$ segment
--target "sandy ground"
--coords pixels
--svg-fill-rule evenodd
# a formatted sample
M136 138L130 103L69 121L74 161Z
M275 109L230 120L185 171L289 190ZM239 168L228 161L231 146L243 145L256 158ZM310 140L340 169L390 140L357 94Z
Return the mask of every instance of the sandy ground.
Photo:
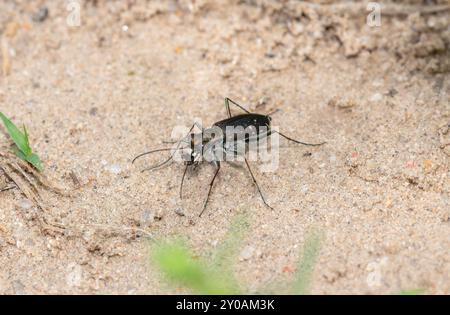
M308 229L319 228L325 235L312 284L313 294L388 294L419 287L432 294L450 292L450 204L449 200L450 122L450 11L417 13L417 5L447 5L448 1L395 1L382 10L381 27L367 27L365 4L333 1L194 1L96 1L82 2L80 27L68 25L65 4L61 1L1 1L0 10L3 73L0 77L0 109L19 124L26 123L33 147L45 163L45 176L75 192L65 198L45 190L41 193L52 217L66 226L64 234L43 233L35 219L37 210L16 188L0 194L0 292L9 294L40 293L172 293L180 291L166 287L148 263L148 238L184 235L199 254L211 251L221 241L236 214L246 212L251 226L242 246L246 256L237 262L235 274L253 292L279 277L288 277L293 271ZM131 165L132 157L146 149L160 147L175 125L189 126L195 118L201 118L205 126L226 117L222 99L227 95L252 110L266 113L278 108L272 123L293 137L312 142L327 141L326 146L282 149L278 171L261 174L255 162L252 166L273 211L264 206L245 169L224 164L204 216L198 219L198 203L204 196L213 167L205 165L198 175L190 174L184 205L185 217L174 212L181 206L177 193L183 166L176 164L156 172L140 173L141 169L155 162L155 156ZM0 137L3 149L10 143L3 128ZM48 17L37 12L44 6L48 8Z

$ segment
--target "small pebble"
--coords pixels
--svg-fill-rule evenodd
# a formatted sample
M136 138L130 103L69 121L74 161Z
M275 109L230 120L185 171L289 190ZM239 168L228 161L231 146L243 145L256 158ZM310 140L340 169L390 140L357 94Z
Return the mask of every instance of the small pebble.
M66 276L66 284L70 287L79 287L81 284L82 277L82 273L83 271L81 266L75 263L70 263L72 264L69 264L68 268L70 271Z
M160 220L163 218L163 211L161 210L159 210L155 213L154 218L154 219L159 221Z
M372 95L369 100L372 102L379 102L383 99L383 95L380 93L376 93Z
M372 82L372 85L375 87L380 87L384 85L384 84L383 80L376 80Z
M106 167L106 169L111 173L116 175L120 174L122 170L120 165L118 164L113 164Z
M178 207L180 208L177 208L175 209L175 213L180 216L185 216L185 215L182 208Z
M306 194L307 193L309 189L308 185L303 185L301 188L301 192L304 194Z
M32 20L35 22L42 22L46 20L48 16L49 11L47 7L42 7L38 10L39 11L32 16Z
M388 96L393 97L397 94L398 94L398 91L394 88L390 88L387 94Z
M140 226L145 228L146 227L150 226L154 221L154 215L152 211L147 209L146 211L145 209L141 216L140 222Z
M12 282L12 286L15 294L18 295L22 295L26 294L25 289L25 287L23 283L19 280L16 280Z
M239 256L240 260L242 261L250 259L253 255L255 251L255 248L252 246L246 246L241 252Z
M98 112L98 108L97 107L93 107L89 110L89 114L92 116L96 116Z
M19 207L23 209L24 210L28 210L32 208L33 207L33 203L30 200L26 199L22 199L19 203Z
M304 32L304 28L305 29L303 24L299 22L292 22L294 23L289 23L288 26L289 29L292 34L292 35L297 36Z

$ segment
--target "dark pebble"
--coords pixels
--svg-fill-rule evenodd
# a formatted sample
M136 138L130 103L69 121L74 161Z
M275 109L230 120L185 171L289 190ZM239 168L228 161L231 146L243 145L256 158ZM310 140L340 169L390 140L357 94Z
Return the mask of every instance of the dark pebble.
M93 107L89 110L89 114L92 116L96 116L98 112L98 108L97 107Z
M49 12L48 8L46 7L42 7L38 10L39 11L32 16L32 20L35 22L42 22L46 20L48 16Z

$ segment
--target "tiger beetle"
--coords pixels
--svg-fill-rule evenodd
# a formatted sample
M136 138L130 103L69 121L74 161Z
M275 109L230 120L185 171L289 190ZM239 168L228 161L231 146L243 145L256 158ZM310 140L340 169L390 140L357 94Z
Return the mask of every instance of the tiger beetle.
M181 201L183 198L183 183L188 169L191 165L194 169L199 165L201 161L205 160L212 164L215 168L215 172L209 184L208 192L199 215L200 218L205 210L210 197L214 182L220 170L221 162L227 160L219 158L217 152L221 150L226 153L232 153L237 154L236 149L237 142L236 137L230 141L227 132L230 128L234 128L238 127L242 130L250 130L252 131L243 133L243 137L240 141L246 143L264 138L276 133L291 142L308 146L320 146L327 142L317 143L308 143L296 140L283 134L280 132L271 128L271 119L270 114L266 115L254 113L250 112L240 105L229 98L225 98L225 105L228 117L215 123L209 128L204 128L197 123L193 124L184 138L174 142L165 142L170 143L177 144L175 148L162 148L149 151L140 154L133 159L132 163L142 156L157 152L173 150L173 153L166 160L158 164L142 170L142 172L155 169L167 164L173 160L175 152L180 149L180 144L185 143L190 145L189 152L182 155L185 166L181 181L179 193ZM271 209L273 209L267 202L262 193L259 185L251 169L244 152L243 159L254 183L264 204ZM237 107L246 113L232 116L230 108L230 103ZM192 133L193 129L197 126L202 131L199 133ZM200 137L201 141L195 141ZM207 156L207 159L202 159Z

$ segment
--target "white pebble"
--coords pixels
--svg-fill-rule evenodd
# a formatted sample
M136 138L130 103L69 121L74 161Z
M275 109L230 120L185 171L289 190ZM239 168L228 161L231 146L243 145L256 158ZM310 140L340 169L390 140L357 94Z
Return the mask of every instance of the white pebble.
M252 257L255 250L255 248L251 246L246 246L241 252L239 257L241 261L250 259Z
M383 99L383 95L379 93L376 93L372 95L369 100L372 102L379 102Z
M145 209L141 216L140 223L141 227L145 227L143 228L150 226L154 221L154 217L155 217L153 212L152 211L147 209L146 211Z
M28 210L32 208L33 207L33 203L29 200L27 199L23 199L19 202L19 206L24 210Z
M120 173L122 170L120 165L118 164L114 164L107 166L107 170L111 173L116 175L120 174Z
M66 276L66 282L69 287L78 287L81 285L82 275L82 267L79 265L74 263L70 263L72 264L69 264L68 268L70 271Z
M301 192L304 194L306 194L307 193L309 189L308 185L303 185L301 188Z

